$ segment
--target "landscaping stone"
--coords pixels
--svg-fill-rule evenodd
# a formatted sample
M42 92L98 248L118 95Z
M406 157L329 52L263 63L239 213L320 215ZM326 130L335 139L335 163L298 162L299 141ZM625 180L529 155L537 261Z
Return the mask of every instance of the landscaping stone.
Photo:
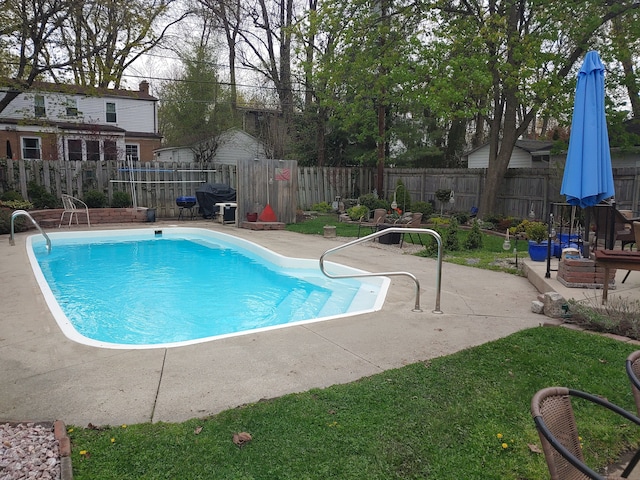
M534 300L533 302L532 300L532 305L531 310L533 313L542 314L544 313L544 303L538 300Z
M546 292L543 297L544 309L544 314L552 318L559 318L564 314L562 307L566 302L566 301L562 295L556 292Z

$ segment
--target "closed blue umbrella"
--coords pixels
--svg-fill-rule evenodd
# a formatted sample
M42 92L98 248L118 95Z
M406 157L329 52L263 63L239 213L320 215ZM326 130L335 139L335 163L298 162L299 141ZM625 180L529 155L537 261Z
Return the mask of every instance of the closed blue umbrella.
M567 203L583 208L595 205L615 195L604 103L604 67L597 52L591 50L586 55L578 76L569 145L561 190L561 194L566 195Z

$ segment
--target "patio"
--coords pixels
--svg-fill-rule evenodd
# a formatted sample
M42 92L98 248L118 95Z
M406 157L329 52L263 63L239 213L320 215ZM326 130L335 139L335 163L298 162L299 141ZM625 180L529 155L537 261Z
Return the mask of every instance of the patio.
M24 244L27 233L17 235L15 248L0 242L0 273L5 282L0 292L0 315L3 319L0 359L4 367L0 376L0 389L7 393L0 398L0 420L15 421L60 419L69 424L109 424L175 421L204 416L265 398L352 381L388 369L447 354L541 324L547 319L531 312L531 302L538 292L526 278L448 264L443 265L441 306L444 314L432 314L435 300L435 261L408 255L395 246L368 244L341 251L331 260L371 271L411 271L421 281L421 313L413 313L413 284L409 278L394 277L383 310L375 313L246 335L185 347L145 350L120 350L98 349L75 343L64 337L50 313L31 271ZM179 225L216 229L259 243L279 253L315 259L344 239L301 235L284 231L252 231L199 219ZM155 222L151 228L169 228L175 221ZM108 228L132 228L112 225Z

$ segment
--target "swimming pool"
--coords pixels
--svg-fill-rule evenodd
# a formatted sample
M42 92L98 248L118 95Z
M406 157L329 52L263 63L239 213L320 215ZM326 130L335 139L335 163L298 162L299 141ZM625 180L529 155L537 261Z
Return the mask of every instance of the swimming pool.
M33 270L48 305L63 333L69 338L80 343L105 348L162 348L193 344L231 336L376 311L381 308L390 282L386 277L334 280L323 275L316 260L285 257L251 242L226 234L198 228L170 227L161 229L141 229L50 233L52 248L49 254L42 235L28 236L27 249ZM330 272L336 274L361 273L362 271L331 262Z

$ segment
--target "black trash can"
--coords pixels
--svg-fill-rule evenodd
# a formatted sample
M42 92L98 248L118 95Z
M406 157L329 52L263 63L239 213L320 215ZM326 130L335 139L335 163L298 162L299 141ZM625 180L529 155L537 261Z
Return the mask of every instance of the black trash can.
M154 208L148 208L147 211L147 222L155 222L156 220L156 209Z

